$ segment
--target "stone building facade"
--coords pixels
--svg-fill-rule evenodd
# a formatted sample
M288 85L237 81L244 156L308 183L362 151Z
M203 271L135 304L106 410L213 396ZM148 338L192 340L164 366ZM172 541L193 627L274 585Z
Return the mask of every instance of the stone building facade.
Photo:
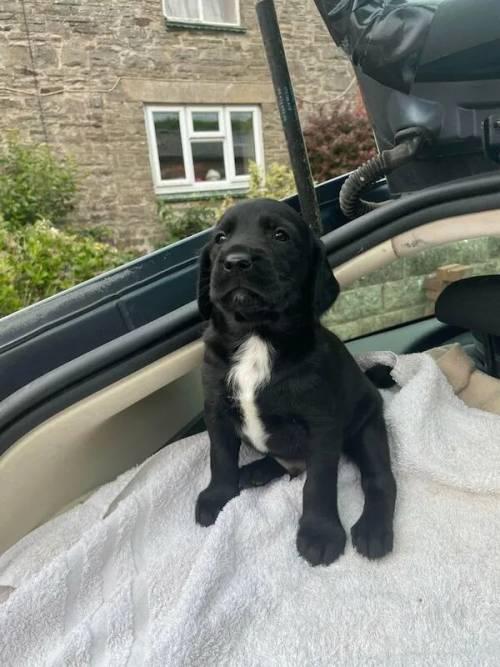
M255 0L239 0L240 21L236 27L218 27L170 22L165 17L165 4L160 0L1 0L0 17L0 138L15 127L25 139L47 142L57 150L74 156L80 172L80 189L77 222L89 225L103 225L114 229L121 244L147 249L157 236L156 197L149 158L144 109L148 105L255 105L261 110L264 163L287 161L286 149L255 13ZM280 22L302 116L345 90L352 76L347 63L327 33L312 0L276 0Z

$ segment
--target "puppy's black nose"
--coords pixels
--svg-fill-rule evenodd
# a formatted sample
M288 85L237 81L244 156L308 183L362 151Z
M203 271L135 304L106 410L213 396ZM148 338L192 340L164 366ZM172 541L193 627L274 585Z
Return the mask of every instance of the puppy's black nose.
M242 252L232 253L228 254L224 261L224 269L229 272L238 270L243 271L249 270L252 266L252 260L250 255Z

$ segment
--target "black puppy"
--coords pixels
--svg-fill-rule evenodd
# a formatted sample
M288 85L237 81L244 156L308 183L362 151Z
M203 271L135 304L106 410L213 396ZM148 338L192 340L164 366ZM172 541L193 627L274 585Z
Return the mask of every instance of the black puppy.
M203 368L206 422L210 438L211 480L209 485L198 497L195 520L206 527L214 522L224 505L245 487L262 485L286 473L306 469L302 513L297 538L298 552L313 565L331 563L343 553L346 539L337 511L337 469L342 451L359 466L365 498L364 511L351 532L356 550L370 558L382 557L392 549L396 485L392 474L381 397L338 338L319 323L320 316L333 304L340 290L326 259L324 248L299 216L288 204L262 198L238 204L227 211L216 226L213 239L204 249L201 256L198 303L202 316L210 321L204 337L206 347ZM245 441L266 456L238 469L240 441Z

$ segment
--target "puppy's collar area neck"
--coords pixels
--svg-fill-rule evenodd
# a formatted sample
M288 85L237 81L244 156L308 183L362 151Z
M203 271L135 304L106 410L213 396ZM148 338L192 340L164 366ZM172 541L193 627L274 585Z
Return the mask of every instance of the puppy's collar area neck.
M227 353L230 356L237 352L246 341L254 336L259 338L263 341L268 344L274 358L281 357L288 358L291 352L295 351L297 347L297 341L300 341L301 352L304 352L308 347L308 342L312 345L315 338L315 327L305 326L299 329L286 330L286 329L273 330L266 327L257 327L250 329L244 333L227 339Z
M230 329L234 331L236 336L245 336L253 332L263 336L282 336L293 335L297 332L302 332L312 330L317 323L313 322L306 322L300 318L277 317L274 319L264 319L260 321L238 320L235 319L230 325Z
M256 319L251 321L240 313L231 314L224 312L222 308L215 307L212 316L212 320L214 327L223 333L234 338L243 338L260 326L271 324L273 320L280 318L274 313L265 314L264 311L260 314L255 315Z

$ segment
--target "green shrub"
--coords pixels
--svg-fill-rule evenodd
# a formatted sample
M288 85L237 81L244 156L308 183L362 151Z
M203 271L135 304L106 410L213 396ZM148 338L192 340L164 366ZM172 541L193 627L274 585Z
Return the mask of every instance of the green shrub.
M158 217L164 232L164 237L161 241L161 246L170 244L209 228L215 224L216 220L216 212L213 206L209 205L196 204L182 209L174 209L170 203L159 200L158 205Z
M286 165L278 163L271 163L265 173L254 163L250 163L250 181L248 193L246 193L246 199L261 198L282 199L292 195L296 192L296 188L292 170ZM217 220L223 214L226 209L238 201L233 198L227 197L215 208Z
M87 236L79 236L67 230L59 230L44 219L21 227L9 225L0 219L0 317L50 296L130 260L133 255L129 252L119 251L109 244L97 241Z
M307 125L304 130L304 135L308 151L313 177L319 183L355 169L376 154L376 147L370 124L365 114L360 112L359 108L348 109L343 111L333 108L328 111L322 110L310 116Z
M275 163L271 163L264 175L255 163L250 164L250 186L248 194L248 198L268 197L266 198L281 199L292 195L296 192L296 188L292 170L286 165Z
M23 303L15 285L16 281L16 269L15 262L17 245L10 236L5 225L0 224L0 317L15 311L22 307Z
M75 167L71 161L57 159L49 147L43 144L33 146L23 145L15 132L7 136L5 148L0 152L0 214L8 224L19 226L35 223L39 218L47 218L57 225L64 223L74 206L76 187Z

